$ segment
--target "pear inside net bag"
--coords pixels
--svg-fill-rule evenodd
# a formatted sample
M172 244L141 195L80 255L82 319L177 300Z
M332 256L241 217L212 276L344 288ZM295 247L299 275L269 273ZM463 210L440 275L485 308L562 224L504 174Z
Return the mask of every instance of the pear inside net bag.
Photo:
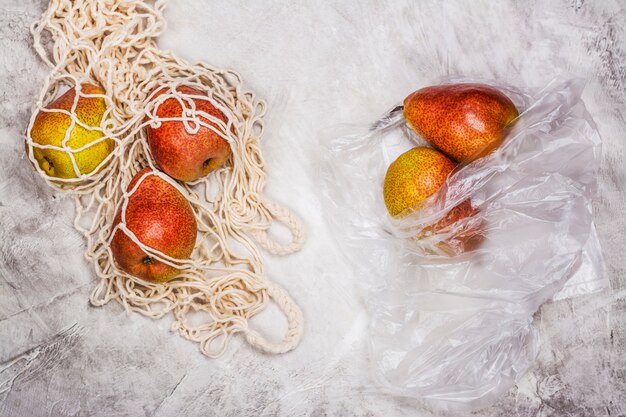
M359 276L370 317L369 338L373 371L378 382L387 390L398 395L424 399L445 407L475 408L492 402L531 367L540 346L533 323L533 315L545 301L596 291L608 285L592 215L592 202L600 153L600 137L581 99L583 81L556 79L543 89L527 92L496 86L510 97L520 111L503 144L489 155L463 166L459 164L436 194L428 198L420 210L399 220L389 217L383 199L382 186L387 167L399 154L421 143L396 109L368 129L347 128L347 134L326 141L322 165L323 189L327 214ZM477 214L430 233L423 232L468 198L477 209ZM472 250L453 253L442 249L461 232L479 224L481 240Z

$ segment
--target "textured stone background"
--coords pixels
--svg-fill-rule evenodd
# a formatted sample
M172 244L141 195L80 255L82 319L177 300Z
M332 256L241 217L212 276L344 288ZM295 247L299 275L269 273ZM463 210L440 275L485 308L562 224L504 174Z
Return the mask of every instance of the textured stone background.
M611 291L544 305L535 317L543 342L536 368L496 404L474 414L484 416L610 416L626 415L626 193L626 2L613 0L592 2L579 0L497 2L479 1L262 1L173 1L166 14L169 29L159 42L184 57L238 70L252 89L269 102L264 151L270 172L269 194L297 210L306 221L310 239L302 253L283 259L268 258L270 277L287 287L304 311L307 321L305 338L298 350L278 358L258 354L237 337L226 355L217 361L204 358L193 344L170 332L168 320L154 321L126 313L116 304L94 309L86 301L95 276L82 255L85 243L72 227L73 206L67 198L49 189L35 174L23 156L22 134L28 122L31 101L47 71L32 51L29 26L45 8L45 0L0 0L0 343L0 416L392 416L444 416L416 401L380 395L368 380L365 347L366 316L354 285L357 281L324 221L320 205L317 166L320 129L340 123L369 123L415 88L451 74L496 79L523 87L543 85L558 73L581 75L589 81L583 97L599 128L605 146L595 211L612 286ZM285 325L275 309L269 308L254 323L278 338Z

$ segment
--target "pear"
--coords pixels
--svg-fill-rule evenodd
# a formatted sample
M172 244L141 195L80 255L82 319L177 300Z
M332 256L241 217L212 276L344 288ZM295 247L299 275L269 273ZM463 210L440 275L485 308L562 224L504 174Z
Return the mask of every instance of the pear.
M197 235L197 223L189 202L175 187L156 175L149 175L142 180L135 192L129 196L125 214L126 225L144 245L157 250L170 257L183 260L189 259L194 249ZM122 270L134 276L147 281L161 283L169 281L180 274L180 269L166 264L147 254L122 231L118 229L113 237L110 247L115 260ZM151 170L147 167L135 175L128 186L129 191L135 186L140 178ZM121 221L121 206L112 224L114 229Z
M487 85L466 83L434 86L428 87L415 91L404 100L404 116L410 127L427 142L457 162L469 162L486 155L501 144L506 134L506 128L519 114L512 100L495 88Z
M42 145L62 146L62 142L71 123L71 116L58 112L37 111L30 134L33 142ZM78 178L67 152L51 149L43 149L33 146L33 155L39 166L48 176L65 179ZM80 174L88 174L94 171L107 156L113 151L115 143L112 139L106 139L73 154ZM88 126L98 128L107 108L104 98L100 97L85 97L80 95L75 110L75 114L78 120ZM77 124L72 128L66 145L72 149L78 149L96 141L104 136L100 130L90 130ZM72 88L45 107L49 109L60 109L70 112L76 96L76 88ZM85 94L105 94L104 89L92 84L81 84L81 91Z
M164 121L157 127L147 126L147 136L150 149L155 162L168 175L180 181L194 181L221 167L231 154L230 144L216 132L205 126L200 126L196 133L189 133L182 121ZM156 118L170 118L183 116L183 108L178 100L174 98L169 98L160 104L156 112ZM199 99L192 99L197 112L204 112L227 123L227 118L223 113L207 100ZM175 90L186 95L207 96L205 92L186 86L180 86ZM198 114L198 118L220 131L220 127L205 117ZM165 93L167 89L163 87L153 96L153 100Z
M383 191L384 201L388 211L392 217L401 218L421 209L423 205L424 200L436 193L445 182L448 176L455 167L454 163L443 154L433 149L425 147L416 147L402 154L389 166L384 179ZM450 254L458 254L475 247L480 240L481 229L475 226L469 227L464 227L440 245L440 249ZM425 227L420 235L415 238L419 239L431 234L435 234L462 219L476 215L478 211L472 204L469 198L453 208L440 220L434 224Z
M416 147L402 154L389 166L385 176L383 189L385 205L391 216L395 217L410 211L419 210L422 201L434 194L442 185L451 171L455 168L455 164L444 155L433 149L425 147Z

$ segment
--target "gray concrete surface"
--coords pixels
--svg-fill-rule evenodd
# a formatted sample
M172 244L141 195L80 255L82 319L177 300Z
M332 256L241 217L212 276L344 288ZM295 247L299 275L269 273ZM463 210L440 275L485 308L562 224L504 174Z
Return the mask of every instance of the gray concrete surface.
M305 339L296 351L278 358L257 353L237 338L225 356L215 361L202 356L195 345L170 332L168 319L156 321L125 313L116 303L94 309L87 301L96 276L82 256L84 241L72 227L72 202L40 181L23 155L23 140L32 101L47 71L33 51L28 27L46 7L42 0L0 0L0 385L0 416L423 416L464 415L433 410L419 401L395 398L378 393L367 377L366 315L355 287L356 279L322 216L317 171L319 129L341 123L369 123L413 89L450 74L498 79L519 86L542 86L558 73L577 75L589 80L583 97L600 130L604 148L595 213L612 287L609 291L544 305L535 317L543 343L535 368L496 404L473 414L479 416L626 416L626 157L626 3L614 0L596 2L576 0L500 2L476 1L267 1L263 2L191 0L171 3L166 14L169 27L159 43L184 57L238 70L252 89L269 102L264 149L271 176L267 193L293 207L306 221L310 239L302 253L282 259L268 258L269 276L290 290L307 318ZM271 307L254 322L276 338L285 326Z

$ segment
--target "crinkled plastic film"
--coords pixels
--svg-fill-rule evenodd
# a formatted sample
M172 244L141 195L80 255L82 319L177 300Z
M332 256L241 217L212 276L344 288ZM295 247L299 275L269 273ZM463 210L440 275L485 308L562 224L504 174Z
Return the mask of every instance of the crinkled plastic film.
M470 409L491 403L531 367L540 346L532 317L544 302L599 290L609 286L593 221L592 204L600 153L600 139L594 124L581 99L584 81L557 79L544 88L525 92L504 86L494 85L512 99L520 111L502 146L485 157L455 169L440 190L428 199L421 209L400 220L389 217L381 194L386 168L401 153L417 145L426 145L406 124L399 106L368 128L349 127L324 143L322 166L323 190L327 215L358 274L370 317L369 336L373 373L383 388L398 395L424 399L446 408ZM469 197L479 213L435 232L423 233L454 207ZM449 250L455 236L467 229L480 230L480 243L468 252Z

